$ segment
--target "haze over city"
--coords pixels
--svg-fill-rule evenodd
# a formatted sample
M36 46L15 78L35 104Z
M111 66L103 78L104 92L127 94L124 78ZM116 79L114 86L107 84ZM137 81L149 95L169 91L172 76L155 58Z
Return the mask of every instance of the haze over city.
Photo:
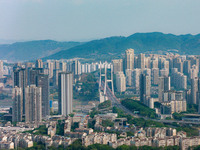
M113 36L127 36L139 32L156 32L170 33L178 35L183 34L198 34L200 21L198 14L200 14L200 0L122 0L0 0L0 39L2 39L6 42L21 41L50 39L60 41L86 41Z

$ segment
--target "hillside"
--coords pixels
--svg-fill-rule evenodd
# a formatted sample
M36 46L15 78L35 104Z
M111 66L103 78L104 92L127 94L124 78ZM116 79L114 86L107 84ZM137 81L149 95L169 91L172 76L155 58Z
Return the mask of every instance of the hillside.
M58 52L62 50L66 50L73 47L78 45L82 43L78 42L59 42L51 40L40 40L38 41L19 42L16 43L0 45L0 59L6 59L9 61L20 61L33 60L51 55Z
M49 59L65 59L77 57L83 58L87 58L95 60L110 60L116 58L120 58L124 52L127 48L131 48L135 49L136 54L143 52L154 53L161 53L171 49L178 49L180 54L193 54L200 55L200 34L196 35L189 35L191 34L183 35L179 35L179 36L171 34L165 34L157 32L151 33L137 33L127 37L120 36L118 37L111 37L92 41L83 43L77 42L60 42L49 40L43 40L23 42L19 42L12 44L8 44L0 45L0 59L6 59L13 62L18 61L34 60L39 58L43 58L44 60Z
M154 33L137 33L127 37L114 37L106 38L98 40L94 40L81 45L76 46L67 50L68 51L64 50L49 56L44 59L52 59L71 58L75 57L88 58L92 58L96 60L109 60L115 58L117 58L121 56L121 54L124 54L125 49L130 48L131 48L135 49L135 53L148 52L146 51L151 52L165 51L171 49L178 49L180 54L195 54L199 55L200 53L200 34L196 35L179 35L179 36L171 34L165 34L157 32L152 32Z

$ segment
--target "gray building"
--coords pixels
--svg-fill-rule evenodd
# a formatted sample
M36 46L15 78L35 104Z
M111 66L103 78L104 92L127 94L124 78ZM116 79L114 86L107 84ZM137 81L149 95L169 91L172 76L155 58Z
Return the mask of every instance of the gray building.
M25 121L28 122L38 122L42 121L42 88L40 87L36 87L36 85L29 85L31 86L27 86L25 90L25 94L26 100L25 104L26 108L25 111Z
M46 116L50 115L50 111L49 98L49 79L48 75L44 74L38 74L36 78L36 85L37 87L41 87L42 89L42 117L46 117Z
M27 70L23 68L16 68L14 71L14 87L20 87L22 89L23 101L23 105L22 110L23 108L23 114L25 114L25 89L28 84L27 79L28 81L27 76Z
M141 74L140 79L140 100L141 102L146 104L146 100L150 97L151 93L150 94L151 84L151 76L143 74Z
M12 117L12 121L15 122L20 122L22 121L23 109L23 95L22 88L18 87L14 87L16 88L13 88L13 102Z
M198 80L199 82L198 78L193 78L195 79L191 79L191 102L189 103L196 104L197 104L197 99L198 85Z
M163 95L165 91L169 91L171 88L170 77L166 76L164 77L159 77L159 96L158 94L159 98L159 101L162 102L163 100Z

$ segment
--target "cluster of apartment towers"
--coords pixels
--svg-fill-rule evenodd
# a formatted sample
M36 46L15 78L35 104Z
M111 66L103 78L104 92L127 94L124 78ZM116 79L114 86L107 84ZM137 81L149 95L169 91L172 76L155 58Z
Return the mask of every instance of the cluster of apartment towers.
M155 99L151 96L158 94L158 101L165 105L165 106L172 105L173 111L177 112L186 111L186 103L199 104L200 98L200 81L198 77L199 73L199 64L200 56L194 55L189 55L189 56L170 53L166 53L165 55L151 54L140 54L136 56L134 54L134 49L127 49L125 52L125 57L122 59L118 59L112 60L114 73L116 76L116 87L118 92L125 92L128 88L133 90L135 94L140 94L140 101L152 108L154 107L154 103ZM154 87L158 87L156 92ZM173 87L173 90L170 88Z
M65 116L72 113L73 87L73 83L76 76L79 76L80 64L78 60L73 61L68 68L63 71L63 69L60 65L58 61L54 61L54 78L49 78L49 74L50 69L46 69L43 64L42 60L38 59L34 65L31 63L26 63L25 65L17 64L13 67L14 84L13 93L13 97L12 120L15 122L19 122L23 121L33 123L41 122L43 118L47 118L50 114L49 91L50 79L53 79L53 87L58 89L58 114ZM50 66L53 62L47 62L46 67Z

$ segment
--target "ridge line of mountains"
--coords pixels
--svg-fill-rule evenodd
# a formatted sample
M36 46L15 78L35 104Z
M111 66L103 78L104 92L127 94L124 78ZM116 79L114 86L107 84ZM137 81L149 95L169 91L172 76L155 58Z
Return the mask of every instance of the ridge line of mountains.
M93 40L88 42L61 42L50 40L43 40L23 42L18 42L11 44L0 44L0 59L6 59L11 62L22 61L29 61L41 58L44 60L49 59L62 59L79 58L83 58L95 60L110 60L114 58L120 58L124 51L129 48L133 48L136 54L139 53L143 53L148 51L150 53L158 53L163 52L167 50L178 50L180 54L200 55L200 34L194 35L189 34L183 35L166 34L158 32L153 32L149 33L136 33L131 35L127 37L121 36L117 36L105 38L97 40Z

